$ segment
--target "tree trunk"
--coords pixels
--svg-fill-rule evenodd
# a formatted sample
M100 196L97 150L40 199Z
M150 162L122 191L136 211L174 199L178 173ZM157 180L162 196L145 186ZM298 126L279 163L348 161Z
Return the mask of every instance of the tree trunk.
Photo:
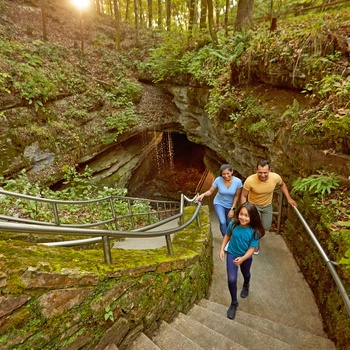
M134 10L135 22L135 26L136 34L135 32L136 38L136 44L138 47L139 41L139 25L138 8L138 0L134 0Z
M158 27L160 28L164 27L162 25L163 21L162 14L162 0L158 0Z
M196 1L194 0L189 0L189 20L188 29L189 33L192 33L194 22L195 4Z
M45 0L41 0L41 7L42 21L43 39L45 41L47 41L47 36L46 19L46 11Z
M117 50L120 50L121 36L121 30L120 23L121 21L119 4L118 0L113 0L114 5L114 9L116 28L116 46Z
M218 27L220 23L220 10L221 10L219 1L215 1L215 11L216 17L215 15L216 22L216 26Z
M139 0L139 12L140 24L140 28L143 28L144 26L143 8L142 4L142 0Z
M130 5L130 0L126 0L126 5L125 18L125 22L129 23L130 11L129 13Z
M151 28L152 28L153 24L153 15L152 0L148 0L148 27Z
M236 20L235 27L235 31L240 32L244 31L248 29L252 26L253 20L253 12L254 0L239 0L238 4Z
M207 4L206 0L201 0L201 4L200 21L200 30L203 30L207 28L207 20L206 22L207 14Z
M167 31L170 31L171 29L171 0L166 0L166 25Z
M213 5L213 1L211 0L207 0L208 18L208 22L209 30L212 41L214 45L217 45L218 42L216 32L214 28L214 21L213 10L214 12Z
M113 1L109 0L109 12L110 12L109 14L112 18L113 16L113 9L112 2Z
M225 35L227 38L228 34L228 23L229 13L230 1L228 0L226 0L225 9L225 19L224 23L225 31Z
M95 0L95 6L97 14L101 15L99 14L101 14L100 1L101 0Z

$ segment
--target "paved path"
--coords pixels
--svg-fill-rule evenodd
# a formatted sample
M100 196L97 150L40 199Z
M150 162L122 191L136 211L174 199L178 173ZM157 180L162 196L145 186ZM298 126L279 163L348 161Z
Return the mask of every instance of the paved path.
M297 265L292 255L281 236L273 233L268 233L261 239L261 249L259 254L253 256L252 272L250 294L246 299L239 298L239 310L260 316L296 328L309 331L314 334L325 336L323 329L323 323L312 292ZM222 240L222 236L219 230L219 224L215 212L211 211L214 257L214 269L210 291L209 300L229 306L231 300L227 286L226 265L219 258L219 251ZM241 273L238 278L238 294L242 288L243 280Z
M113 248L130 249L138 249L136 250L145 249L151 249L166 246L166 241L164 235L163 237L141 238L126 238L125 240L116 242L113 244ZM173 228L178 226L178 219L169 222L161 226L162 229L168 229ZM161 230L159 227L154 229L149 230L148 232L157 231ZM171 234L171 239L173 236Z

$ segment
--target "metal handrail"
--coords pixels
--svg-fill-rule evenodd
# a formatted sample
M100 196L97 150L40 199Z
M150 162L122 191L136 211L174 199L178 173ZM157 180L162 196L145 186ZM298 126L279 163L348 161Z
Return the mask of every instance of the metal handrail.
M180 205L178 201L162 201L151 199L128 197L113 195L97 199L83 200L61 200L38 197L1 190L0 191L0 195L14 197L30 201L46 203L51 205L53 214L54 222L47 222L0 215L0 220L4 220L32 224L52 226L61 226L82 228L87 227L102 226L102 225L114 222L116 228L118 231L118 220L131 217L132 221L132 227L135 227L133 218L136 216L138 217L148 215L150 220L150 214L157 214L159 218L161 213L171 213L179 209ZM64 224L60 222L58 210L58 205L79 205L106 202L108 200L112 215L110 219L93 223L83 224ZM144 201L148 203L157 205L157 210L153 212L133 213L131 203L134 201ZM116 215L113 200L120 200L127 201L129 210L129 214L120 215ZM164 208L159 209L160 203Z
M330 260L325 252L314 234L303 217L299 211L296 206L293 206L294 211L295 211L302 223L308 233L315 244L318 250L325 261L330 272L336 284L341 295L348 312L349 317L350 315L350 299L348 294L343 284L342 283L340 278L334 266L335 265L337 265L337 263L333 261Z
M19 194L11 192L0 190L0 194L13 196L30 200L54 203L53 207L55 212L55 223L48 223L6 216L0 216L0 219L4 219L8 221L18 221L16 222L0 222L0 231L29 233L59 235L93 236L93 238L72 241L43 243L42 244L50 246L66 246L90 244L103 241L103 247L106 264L111 264L111 254L109 238L140 238L165 236L167 246L169 255L173 255L171 240L170 235L183 229L192 223L197 217L197 222L199 226L198 216L202 204L196 203L197 207L192 217L185 223L183 222L184 206L184 202L194 202L195 198L190 199L182 194L180 202L172 201L160 201L175 205L179 208L180 212L156 223L137 229L129 231L115 230L91 229L77 227L77 225L60 225L56 205L57 203L66 204L72 204L93 203L105 200L111 201L115 198L127 200L130 207L130 200L143 200L149 202L157 202L157 208L159 201L129 197L114 196L97 199L80 201L68 201L48 199ZM149 230L159 226L169 221L177 219L179 217L181 221L181 225L171 229L148 232ZM114 218L103 222L85 225L85 227L99 224L107 222L116 221L115 211L112 205L111 207ZM146 215L150 213L132 213L135 215ZM170 211L175 211L173 207ZM122 216L131 216L132 214Z

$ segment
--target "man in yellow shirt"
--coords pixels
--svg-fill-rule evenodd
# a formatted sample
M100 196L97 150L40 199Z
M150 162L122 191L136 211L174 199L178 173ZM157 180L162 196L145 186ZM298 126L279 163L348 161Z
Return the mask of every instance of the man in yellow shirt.
M279 174L270 171L271 169L269 161L265 160L262 160L257 163L257 170L256 174L251 175L245 180L241 194L241 204L245 203L248 196L248 201L256 206L260 214L263 225L266 231L269 231L272 223L273 208L272 207L273 192L276 186L278 185L285 196L289 204L296 207L297 203L291 197L287 187ZM255 254L258 254L260 248L256 248Z

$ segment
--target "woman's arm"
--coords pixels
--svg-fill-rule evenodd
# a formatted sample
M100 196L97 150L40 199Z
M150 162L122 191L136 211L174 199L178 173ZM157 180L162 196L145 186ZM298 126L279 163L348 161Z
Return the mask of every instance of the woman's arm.
M213 186L211 186L210 189L203 193L199 195L198 195L196 199L200 201L202 201L202 200L205 196L209 196L213 193L216 188Z
M241 195L242 189L243 188L238 188L240 189L237 189L235 194L233 198L233 201L231 209L228 214L228 217L231 218L234 216L234 212L237 206L238 201Z

